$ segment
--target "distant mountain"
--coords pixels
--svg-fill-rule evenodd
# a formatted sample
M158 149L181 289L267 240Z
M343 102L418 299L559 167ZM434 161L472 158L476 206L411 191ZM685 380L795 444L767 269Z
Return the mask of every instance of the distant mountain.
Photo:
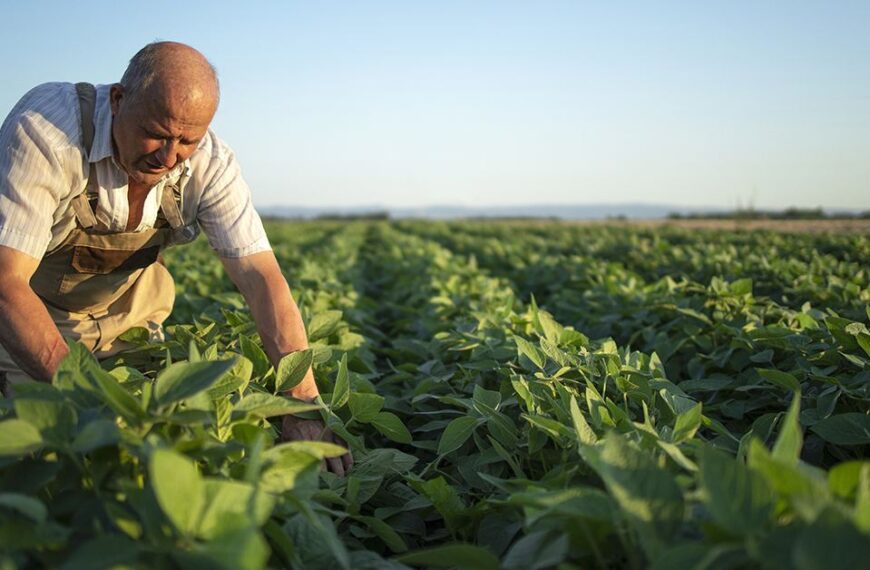
M662 219L673 213L688 214L724 211L724 208L691 208L662 204L590 204L586 205L566 204L538 204L536 205L504 206L468 206L438 205L410 208L396 208L373 205L353 207L310 207L270 206L257 208L261 215L266 217L287 218L302 218L306 219L327 216L358 216L388 213L390 217L399 219L410 218L435 219L486 218L554 218L566 220L591 220L623 217L633 219Z

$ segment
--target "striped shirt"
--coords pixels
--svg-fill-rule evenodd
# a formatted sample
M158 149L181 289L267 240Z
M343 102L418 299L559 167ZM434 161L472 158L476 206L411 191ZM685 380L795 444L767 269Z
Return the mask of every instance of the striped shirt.
M89 158L83 146L78 99L74 85L69 83L47 83L32 89L15 105L0 129L0 244L40 259L62 242L76 224L71 200L84 189L91 169L96 169L99 183L96 217L99 231L120 232L125 230L129 214L127 196L128 175L113 158L112 115L109 103L109 85L97 85L94 139ZM250 189L244 181L231 149L210 130L189 159L170 171L149 192L144 205L141 222L135 231L142 231L155 225L164 184L177 181L184 169L189 169L190 177L182 193L182 215L186 224L196 222L206 235L212 248L221 256L236 258L271 249L261 221L253 206Z

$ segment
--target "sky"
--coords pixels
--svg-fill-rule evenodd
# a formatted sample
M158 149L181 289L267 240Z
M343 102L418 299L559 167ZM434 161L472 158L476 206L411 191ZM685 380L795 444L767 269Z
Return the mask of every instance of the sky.
M870 1L609 2L497 1L164 2L34 1L4 3L0 31L0 57L5 74L0 86L0 111L4 116L29 88L46 81L116 82L137 49L154 40L184 41L202 51L218 69L223 97L212 128L234 149L257 206L349 207L354 206L418 207L430 205L615 204L644 203L696 207L870 209Z

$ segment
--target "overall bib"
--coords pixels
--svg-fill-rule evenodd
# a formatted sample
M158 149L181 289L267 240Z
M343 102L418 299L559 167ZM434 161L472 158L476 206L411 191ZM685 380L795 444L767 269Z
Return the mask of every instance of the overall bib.
M176 184L163 186L160 210L154 228L135 232L102 232L96 229L95 211L98 195L97 169L91 165L86 187L71 203L75 213L75 226L58 246L45 254L30 282L31 287L44 303L62 336L81 342L99 358L105 358L130 347L116 338L131 328L144 326L150 333L152 340L163 340L161 324L170 314L175 298L174 283L168 271L158 260L160 252L167 246L192 241L198 233L194 224L184 225L179 204L182 189L188 177L185 172ZM92 85L81 83L76 85L81 111L83 141L86 151L90 154L94 136L95 89ZM31 380L14 363L6 350L0 347L0 376L7 375L3 392L9 394L14 383Z

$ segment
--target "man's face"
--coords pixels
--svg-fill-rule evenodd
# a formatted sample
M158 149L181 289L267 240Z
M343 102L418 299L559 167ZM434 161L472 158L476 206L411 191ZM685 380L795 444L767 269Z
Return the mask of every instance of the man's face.
M206 133L215 111L214 101L198 93L154 87L134 97L127 96L120 84L114 84L110 91L110 100L113 117L112 130L115 158L128 175L132 182L150 187L157 183L168 171L191 156Z

